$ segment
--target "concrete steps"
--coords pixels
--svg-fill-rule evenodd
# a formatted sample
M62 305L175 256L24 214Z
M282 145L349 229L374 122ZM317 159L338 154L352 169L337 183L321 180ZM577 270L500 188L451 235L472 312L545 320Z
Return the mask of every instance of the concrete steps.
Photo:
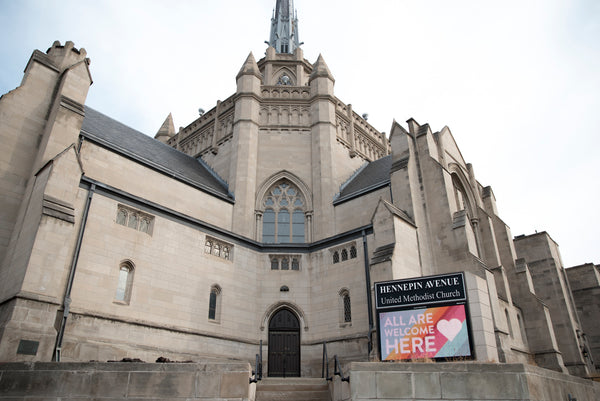
M326 379L316 378L265 378L257 383L256 392L256 401L330 401L330 397L328 385Z

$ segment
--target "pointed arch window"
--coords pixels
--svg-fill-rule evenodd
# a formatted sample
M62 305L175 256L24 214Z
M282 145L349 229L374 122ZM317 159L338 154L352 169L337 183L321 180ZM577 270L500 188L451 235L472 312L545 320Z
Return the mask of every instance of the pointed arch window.
M345 288L339 291L339 297L340 319L340 325L344 326L351 324L352 320L351 302L350 297L349 290Z
M350 258L353 259L357 257L357 250L355 246L351 246L350 251Z
M132 262L125 261L120 264L119 269L118 277L117 286L115 297L115 301L118 303L129 304L131 298L131 294L133 281L133 276L134 268Z
M209 302L208 317L209 321L215 322L219 322L220 318L221 289L220 285L212 285L209 295Z
M262 240L266 243L304 243L306 236L305 232L306 220L305 212L306 204L304 199L297 187L287 180L284 179L279 181L267 191L261 205L264 206L262 232Z
M465 232L469 251L479 258L481 255L480 241L478 229L478 219L476 215L475 205L472 196L470 198L466 188L469 188L463 182L457 173L452 173L452 179L455 201L457 210L454 214L453 228L461 227L465 227Z

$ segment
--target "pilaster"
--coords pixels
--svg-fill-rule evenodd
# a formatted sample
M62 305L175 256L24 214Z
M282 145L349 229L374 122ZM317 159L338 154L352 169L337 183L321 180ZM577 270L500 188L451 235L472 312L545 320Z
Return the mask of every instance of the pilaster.
M251 52L237 76L237 89L235 101L235 110L233 126L232 148L229 181L230 189L234 193L235 199L232 226L232 231L253 239L256 230L254 213L257 170L259 118L260 100L260 88L262 76Z
M333 219L333 206L332 201L337 189L335 183L333 151L336 139L336 117L334 91L333 93L334 80L322 56L320 54L313 67L313 71L309 79L312 100L311 107L311 141L313 194L314 200L313 240L318 240L334 234Z

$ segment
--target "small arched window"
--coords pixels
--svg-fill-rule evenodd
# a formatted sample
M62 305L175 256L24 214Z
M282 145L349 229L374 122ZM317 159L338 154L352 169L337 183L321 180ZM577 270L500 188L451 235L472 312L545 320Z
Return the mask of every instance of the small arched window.
M351 306L350 297L348 293L343 294L344 314L344 322L351 322L352 320Z
M208 317L209 321L218 322L220 319L220 310L221 292L221 288L217 285L212 285L209 296L209 304Z
M139 228L138 227L138 216L135 214L131 214L128 221L128 227L135 229Z
M333 254L333 262L334 264L339 263L340 259L340 257L338 251L335 251Z
M350 251L350 258L353 259L357 257L357 250L355 246L351 246Z
M116 302L122 303L129 304L131 296L133 277L134 268L132 263L128 262L122 262L119 268L117 287L115 298Z
M342 249L341 254L341 260L344 261L348 260L348 253L346 249Z
M121 225L125 226L127 221L128 213L125 209L119 207L116 220L116 223Z
M346 289L342 289L339 293L340 320L340 325L345 325L351 323L352 321L351 303L349 291Z

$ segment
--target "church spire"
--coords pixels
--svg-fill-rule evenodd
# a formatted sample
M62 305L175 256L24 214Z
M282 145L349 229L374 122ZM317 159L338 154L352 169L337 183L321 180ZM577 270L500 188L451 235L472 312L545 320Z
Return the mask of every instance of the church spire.
M295 49L299 47L302 43L299 42L298 25L297 13L295 11L293 7L293 1L289 0L277 0L273 16L271 20L271 28L269 45L275 48L277 53L286 53L293 54Z

